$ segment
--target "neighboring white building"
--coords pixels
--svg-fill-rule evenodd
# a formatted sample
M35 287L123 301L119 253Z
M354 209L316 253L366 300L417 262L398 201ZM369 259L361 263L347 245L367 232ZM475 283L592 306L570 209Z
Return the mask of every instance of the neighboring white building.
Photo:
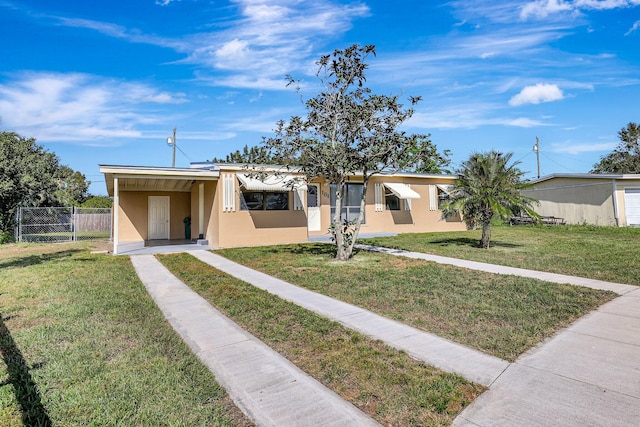
M640 226L640 174L552 174L533 181L530 189L522 190L522 194L539 200L541 204L535 209L539 214L545 216L563 217L568 224L588 224L608 226Z

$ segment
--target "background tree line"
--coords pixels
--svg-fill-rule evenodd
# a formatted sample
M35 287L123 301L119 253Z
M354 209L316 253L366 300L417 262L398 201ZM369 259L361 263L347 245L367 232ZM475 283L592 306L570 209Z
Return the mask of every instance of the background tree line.
M58 156L37 144L35 139L22 136L14 132L0 131L0 233L10 236L15 223L17 208L21 206L28 207L73 206L98 207L111 207L111 202L109 198L102 196L92 196L88 191L90 183L82 173L60 163Z

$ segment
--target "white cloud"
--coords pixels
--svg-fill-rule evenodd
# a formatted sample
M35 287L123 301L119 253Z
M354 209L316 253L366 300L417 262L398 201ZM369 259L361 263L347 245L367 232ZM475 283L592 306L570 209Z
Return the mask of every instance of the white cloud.
M240 88L255 87L262 89L275 89L275 85L260 87L260 82L272 83L275 78L282 79L286 73L301 70L300 66L310 58L317 58L317 41L327 42L338 37L352 27L352 20L369 15L369 7L357 1L350 4L337 3L331 0L231 0L239 10L239 18L225 23L225 29L221 30L217 26L215 31L190 34L177 39L172 39L146 34L135 29L131 30L115 24L76 18L50 17L62 25L94 30L109 36L128 40L132 42L156 45L171 48L186 55L182 62L200 65L213 71L222 71L233 75L217 80L217 84ZM173 0L159 0L155 3L164 6L170 4ZM277 89L282 89L283 85L278 84Z
M0 113L4 126L44 141L61 141L94 144L96 140L102 140L108 138L120 138L141 137L141 126L158 122L159 118L153 114L144 112L146 104L156 105L169 103L176 104L186 102L185 94L173 94L157 90L144 83L120 82L83 74L28 73L16 77L0 86Z
M570 143L553 145L552 151L556 153L566 153L570 154L575 155L587 152L595 152L608 151L612 150L616 147L617 143L614 142L610 143L595 143L589 144L585 143L575 144Z
M240 11L241 18L231 23L229 29L213 33L195 34L188 38L191 48L184 62L200 64L213 70L221 70L230 73L226 77L215 79L215 84L239 88L284 89L282 82L285 74L297 70L311 57L315 58L318 54L314 51L317 39L326 44L328 38L338 37L351 28L354 19L368 15L370 9L362 3L344 4L336 4L326 0L306 1L277 0L271 2L251 0L234 0Z
M422 129L472 129L484 126L497 126L527 127L546 126L547 124L541 121L522 117L518 118L513 118L504 116L500 105L489 103L469 103L471 104L442 106L437 109L431 109L417 112L406 122L406 126Z
M640 28L640 20L638 21L636 21L633 25L625 34L625 36L627 36L634 32Z
M520 18L525 20L531 17L541 19L564 12L569 12L574 14L578 14L584 10L609 10L613 9L634 7L640 5L640 0L575 0L571 1L567 0L536 0L528 3L521 7Z
M536 0L523 6L520 13L520 18L525 20L532 16L540 19L545 18L549 15L564 11L569 11L573 10L573 6L568 2L561 0Z
M521 90L521 92L511 98L508 105L517 106L525 104L537 104L545 102L551 102L561 100L564 98L562 91L556 84L545 84L539 83L533 86L527 86Z
M528 128L533 127L543 126L547 125L538 120L531 119L529 118L521 117L509 121L505 124L516 127L521 127Z

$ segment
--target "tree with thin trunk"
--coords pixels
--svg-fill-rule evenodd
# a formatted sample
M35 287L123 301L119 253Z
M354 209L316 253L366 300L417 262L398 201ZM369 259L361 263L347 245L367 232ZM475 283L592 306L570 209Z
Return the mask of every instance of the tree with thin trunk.
M296 166L308 179L323 178L335 187L335 214L332 219L331 231L337 248L336 260L346 261L351 258L360 227L364 219L366 193L370 178L376 173L406 170L416 165L427 164L434 159L444 162L446 156L439 154L427 135L421 134L407 134L397 128L413 115L413 108L420 98L409 97L410 107L404 107L397 96L375 95L366 85L365 71L368 67L366 60L371 55L375 56L375 46L361 46L357 44L322 57L316 62L318 69L317 76L324 90L305 102L307 117L295 116L290 118L288 122L278 121L275 138L263 138L263 143L274 157L282 159L286 166ZM359 215L353 224L343 217L342 207L348 178L355 176L363 178L363 186ZM300 83L288 76L289 85L295 85L300 93Z
M505 219L523 212L535 219L540 217L533 209L533 205L537 204L537 200L522 195L520 190L529 187L528 183L523 182L522 178L524 173L517 168L518 162L509 165L513 153L504 154L494 151L486 153L473 153L468 160L464 161L456 172L458 176L450 192L449 200L442 205L443 216L461 213L468 225L475 224L482 226L482 235L478 246L485 249L489 248L491 237L491 222L494 217Z

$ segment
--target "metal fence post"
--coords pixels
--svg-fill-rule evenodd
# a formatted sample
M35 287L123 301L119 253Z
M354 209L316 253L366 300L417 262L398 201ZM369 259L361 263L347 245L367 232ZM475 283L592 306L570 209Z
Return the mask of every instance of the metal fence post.
M18 210L18 241L21 242L22 242L22 207L19 207Z
M72 239L73 241L77 241L77 212L76 207L73 207L72 210L72 226L73 230Z

